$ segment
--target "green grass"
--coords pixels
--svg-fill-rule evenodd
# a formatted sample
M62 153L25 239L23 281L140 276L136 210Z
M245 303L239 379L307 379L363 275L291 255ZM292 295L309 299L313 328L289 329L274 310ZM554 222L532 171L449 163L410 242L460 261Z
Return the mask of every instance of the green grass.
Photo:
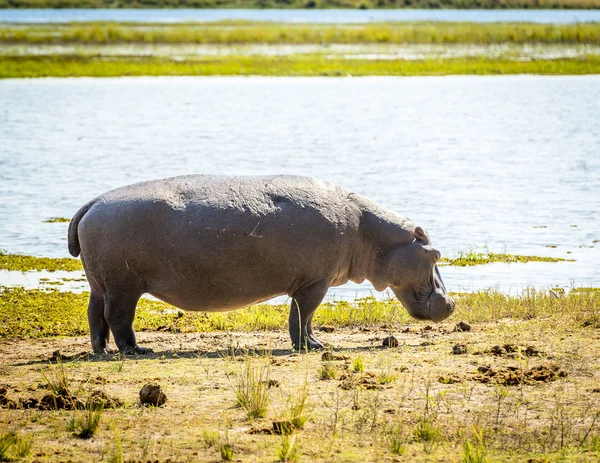
M600 56L572 59L518 61L505 59L471 58L450 59L402 60L330 59L316 55L279 57L259 56L232 56L203 58L179 61L170 59L151 57L121 57L99 59L92 57L62 55L58 56L46 56L0 57L0 78L69 77L171 76L244 76L248 75L263 76L367 76L371 75L394 76L475 75L529 74L548 75L569 75L600 74Z
M36 338L56 336L75 336L88 334L87 307L89 295L55 291L27 290L19 288L4 288L0 302L0 338ZM491 291L454 295L457 305L455 318L471 322L487 322L505 318L512 318L526 320L536 317L559 318L568 313L569 322L593 327L600 324L600 316L597 309L600 305L600 291L573 291L557 299L547 293L527 291L519 295L508 295ZM287 330L289 305L260 304L249 308L222 313L181 312L162 302L140 299L133 328L137 331L187 332L236 331L264 331ZM349 302L323 303L315 315L314 323L342 327L376 326L387 325L395 328L414 322L397 300L378 301L373 298L364 298Z
M80 259L64 258L56 258L38 257L16 254L6 254L0 251L0 269L15 271L39 271L43 270L50 271L80 271L83 269ZM505 253L497 253L489 252L481 253L473 251L467 252L459 252L457 256L453 258L441 258L440 265L461 266L469 266L480 265L499 262L506 263L547 262L573 261L569 259L551 257L535 256L514 255Z
M43 221L45 223L69 223L70 221L70 219L62 217L52 217Z
M600 28L597 24L589 23L562 25L523 23L494 23L484 24L436 22L349 24L342 25L320 24L290 24L255 22L195 23L173 25L98 22L94 23L47 24L22 26L10 25L0 25L0 43L25 44L129 44L137 43L150 44L219 44L223 45L244 44L463 44L535 43L556 44L600 44Z
M266 414L269 401L269 366L264 364L254 364L248 359L246 359L243 366L237 375L232 386L235 392L237 405L246 411L249 419L263 418Z
M23 271L37 270L56 271L79 271L83 269L80 259L62 258L56 258L38 257L16 254L7 254L0 251L0 270Z
M573 261L575 260L561 258L537 256L517 255L502 253L496 253L487 251L483 253L472 251L467 252L459 252L456 258L443 258L439 261L441 265L461 266L472 266L493 263L516 263L539 262L554 262Z

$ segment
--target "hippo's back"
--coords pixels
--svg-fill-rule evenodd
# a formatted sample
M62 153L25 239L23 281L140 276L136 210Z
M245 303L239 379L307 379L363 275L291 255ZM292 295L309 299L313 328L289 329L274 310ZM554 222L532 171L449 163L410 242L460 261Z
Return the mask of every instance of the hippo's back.
M267 299L280 294L293 294L298 287L325 278L336 284L343 280L350 262L353 243L357 238L360 213L351 198L353 193L329 183L298 176L234 177L191 175L144 182L109 191L88 204L76 230L86 273L100 285L117 285L133 276L143 282L147 292L183 308L197 310L225 310Z

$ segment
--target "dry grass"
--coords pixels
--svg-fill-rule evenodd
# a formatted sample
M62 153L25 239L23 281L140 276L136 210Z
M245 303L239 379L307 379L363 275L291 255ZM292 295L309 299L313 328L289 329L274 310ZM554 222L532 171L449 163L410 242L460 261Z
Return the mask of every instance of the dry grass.
M334 25L328 24L285 24L262 22L241 22L181 24L107 23L85 23L17 26L13 25L0 25L0 41L5 43L38 44L184 44L218 44L222 45L251 44L366 44L370 43L387 44L457 44L539 43L600 44L600 31L596 24L586 23L559 25L527 23L457 23L439 22L347 24Z

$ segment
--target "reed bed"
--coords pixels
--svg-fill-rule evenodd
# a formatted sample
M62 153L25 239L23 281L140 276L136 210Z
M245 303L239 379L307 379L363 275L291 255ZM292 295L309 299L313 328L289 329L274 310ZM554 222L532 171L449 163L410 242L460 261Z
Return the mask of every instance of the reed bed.
M600 44L600 25L592 23L561 25L518 23L497 23L485 24L463 23L376 23L360 25L343 25L287 24L242 22L203 23L176 25L140 24L102 23L73 23L69 24L16 26L8 24L0 26L0 43L23 44L119 44L127 43L172 44L184 43L189 44L345 44L487 44L510 43L518 44L533 43L562 44Z

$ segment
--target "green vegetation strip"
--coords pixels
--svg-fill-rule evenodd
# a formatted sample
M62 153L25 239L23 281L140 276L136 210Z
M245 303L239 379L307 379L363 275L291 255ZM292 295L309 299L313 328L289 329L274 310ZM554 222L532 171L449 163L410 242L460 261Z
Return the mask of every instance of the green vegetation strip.
M25 44L120 44L125 43L170 44L331 44L487 44L510 43L514 44L537 43L560 44L600 44L600 28L598 24L590 23L559 25L523 23L492 23L486 24L464 23L436 23L430 22L408 23L374 23L362 25L296 24L241 22L181 24L176 25L144 24L103 23L84 23L29 25L25 26L8 24L0 25L0 43Z
M495 253L491 252L481 253L472 251L468 252L459 252L457 257L453 258L442 258L440 262L442 265L461 266L472 266L493 263L516 263L539 262L560 262L567 261L572 262L575 260L552 257L531 256L519 255L514 255L503 253Z
M69 223L70 221L70 219L62 217L52 217L43 221L45 223Z
M589 56L584 59L565 59L524 61L496 60L481 58L453 59L433 59L414 61L394 60L330 59L320 56L267 57L263 56L230 56L214 58L205 58L183 61L149 57L136 57L100 58L62 55L64 56L51 56L0 57L0 78L51 77L109 77L132 76L243 76L367 76L371 75L390 76L478 75L527 74L552 75L567 75L600 74L600 56Z
M21 271L30 271L32 270L39 271L43 270L48 271L80 271L83 269L80 259L62 258L56 258L38 257L15 254L6 254L0 251L0 270Z
M0 270L21 271L37 271L41 270L50 271L81 271L83 268L79 259L65 258L56 258L38 257L16 254L5 254L0 251ZM561 258L533 256L514 255L502 253L492 253L494 252L480 253L472 251L466 253L460 252L456 258L444 258L440 261L442 265L456 266L469 266L480 265L498 262L505 263L548 262L573 261Z
M75 336L88 334L87 305L89 293L77 294L65 292L5 288L0 299L0 338L34 338L54 336ZM600 305L600 291L582 289L557 298L550 294L531 291L518 296L510 296L495 292L485 292L455 295L458 318L472 322L487 322L505 318L526 320L536 317L569 317L570 322L580 322L586 326L600 326L600 316L596 308ZM182 312L162 302L140 299L134 325L135 331L202 332L228 330L245 331L286 330L290 306L263 304L240 310L223 313ZM384 325L394 327L414 322L396 300L378 301L373 298L365 298L350 302L323 303L315 315L315 323L339 327L378 326Z

